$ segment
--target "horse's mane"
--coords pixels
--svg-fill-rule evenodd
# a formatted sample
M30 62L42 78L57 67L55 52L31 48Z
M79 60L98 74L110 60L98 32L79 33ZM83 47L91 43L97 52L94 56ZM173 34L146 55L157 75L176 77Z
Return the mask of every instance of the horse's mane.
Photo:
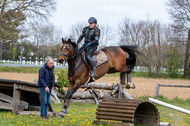
M75 42L71 42L70 40L70 42L66 41L65 43L70 44L76 49L77 45Z
M71 44L76 50L77 44L75 42L71 42Z

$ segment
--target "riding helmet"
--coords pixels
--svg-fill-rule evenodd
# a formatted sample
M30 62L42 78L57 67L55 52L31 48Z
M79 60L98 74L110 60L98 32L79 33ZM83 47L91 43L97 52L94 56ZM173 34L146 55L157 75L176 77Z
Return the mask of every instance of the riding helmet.
M93 17L90 17L88 21L88 23L93 23L97 24L97 19Z

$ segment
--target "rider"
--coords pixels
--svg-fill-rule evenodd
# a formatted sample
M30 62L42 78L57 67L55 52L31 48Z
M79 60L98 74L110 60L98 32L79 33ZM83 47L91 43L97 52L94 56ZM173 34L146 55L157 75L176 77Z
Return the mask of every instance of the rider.
M83 46L81 47L84 48L85 48L86 52L86 58L90 66L91 72L91 77L96 76L95 65L91 58L91 56L92 56L94 52L97 48L99 44L99 41L98 43L100 36L100 30L97 26L97 22L96 18L92 17L90 17L88 21L89 25L89 26L83 28L82 33L82 34L79 38L77 42L77 46L85 36L85 41Z

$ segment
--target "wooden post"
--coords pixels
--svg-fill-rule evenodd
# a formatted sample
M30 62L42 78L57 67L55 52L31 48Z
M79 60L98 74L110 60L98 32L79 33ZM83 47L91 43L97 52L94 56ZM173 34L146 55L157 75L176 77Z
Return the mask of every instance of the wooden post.
M15 83L14 82L13 93L13 108L12 113L14 114L18 114L18 113L20 109L20 104L19 106L20 100L20 90L17 90L17 88L19 85Z
M123 86L122 84L117 85L119 86L118 94L118 98L124 98L123 93L123 89L124 91Z
M161 85L157 84L155 86L155 92L154 96L156 99L159 95L159 86Z

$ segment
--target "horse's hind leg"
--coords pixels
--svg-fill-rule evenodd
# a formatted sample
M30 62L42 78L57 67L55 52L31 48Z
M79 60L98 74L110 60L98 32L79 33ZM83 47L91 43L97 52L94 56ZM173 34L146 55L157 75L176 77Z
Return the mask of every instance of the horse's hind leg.
M127 87L134 89L136 87L132 82L131 74L128 74L127 72L127 83L126 88L129 88Z
M131 79L132 81L131 76L130 74L127 74L127 85L125 82L126 72L122 72L124 73L120 73L120 84L125 85L126 85L127 90L128 89L133 88L134 90L135 86L132 82Z
M123 72L125 73L120 73L120 84L125 85L125 74L127 73Z

